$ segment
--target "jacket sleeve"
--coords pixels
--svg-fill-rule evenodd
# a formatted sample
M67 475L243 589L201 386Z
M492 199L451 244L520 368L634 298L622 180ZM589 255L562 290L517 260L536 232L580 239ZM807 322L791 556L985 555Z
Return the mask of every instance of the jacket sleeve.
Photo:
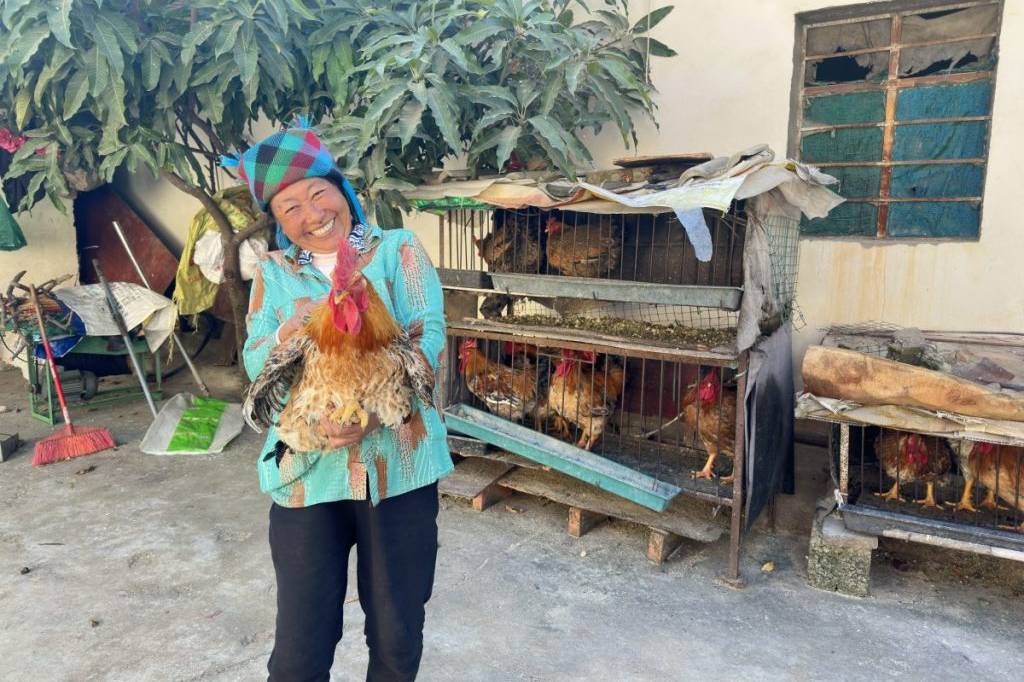
M423 246L413 233L406 231L399 245L398 266L394 275L394 305L399 324L407 329L415 321L422 321L425 329L419 347L432 368L437 371L446 340L446 330L443 305L443 295L439 277Z
M251 289L249 307L246 322L248 334L243 350L243 362L248 376L252 381L258 376L264 365L271 350L275 345L275 335L278 328L278 322L272 306L266 300L265 274L262 262L256 272Z

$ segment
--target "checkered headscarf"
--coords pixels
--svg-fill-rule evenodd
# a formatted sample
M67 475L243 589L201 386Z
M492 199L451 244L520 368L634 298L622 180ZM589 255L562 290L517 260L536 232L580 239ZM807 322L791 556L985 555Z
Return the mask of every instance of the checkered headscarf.
M336 165L329 150L309 127L307 121L300 117L295 127L274 133L251 147L241 155L221 157L221 165L227 168L237 168L240 176L248 185L255 201L264 212L269 211L269 202L276 193L302 179L313 177L326 177L336 182L341 188L352 210L353 223L366 223L365 215L353 189Z

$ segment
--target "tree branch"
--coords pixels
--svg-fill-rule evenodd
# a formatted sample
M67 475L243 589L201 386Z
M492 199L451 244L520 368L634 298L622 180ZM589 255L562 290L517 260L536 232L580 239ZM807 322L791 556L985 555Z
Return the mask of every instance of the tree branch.
M273 218L268 214L264 214L248 226L236 232L233 241L238 246L247 239L255 234L269 229L275 222Z

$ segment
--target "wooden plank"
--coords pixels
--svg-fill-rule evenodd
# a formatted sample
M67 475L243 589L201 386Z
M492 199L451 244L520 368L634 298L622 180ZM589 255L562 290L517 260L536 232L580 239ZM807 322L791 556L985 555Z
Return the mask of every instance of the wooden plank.
M724 515L712 519L709 506L687 497L679 496L672 501L664 512L658 513L604 491L595 488L558 472L522 469L516 469L502 478L498 485L526 494L537 496L594 513L646 526L703 542L713 542L720 538L724 531Z
M500 341L513 340L547 348L564 348L635 357L720 367L736 368L738 364L738 354L734 348L720 348L710 349L672 346L662 342L632 340L585 331L553 327L527 327L486 320L465 319L448 321L448 335L469 336Z
M648 533L647 559L659 565L665 562L682 544L683 538L677 535L657 529L651 528Z
M982 385L939 372L872 356L850 350L820 346L811 346L805 355L802 371L806 391L822 397L852 400L865 405L899 405L985 418L1024 421L1024 397L994 391Z
M472 499L476 497L514 468L512 465L483 458L470 458L458 463L453 472L439 481L438 488L441 493L465 499Z
M463 404L458 404L445 409L446 422L451 430L481 439L498 447L538 462L656 511L663 511L671 500L681 491L678 486L658 480L593 453Z
M693 166L714 159L713 154L706 152L695 152L693 153L685 153L654 155L640 155L615 159L612 164L620 167L627 168L650 165L678 165L683 164Z
M492 506L498 502L512 495L513 491L496 483L488 486L473 498L471 502L472 508L476 511L481 512Z
M568 512L568 531L569 535L575 538L580 538L597 525L608 519L607 515L595 513L578 507L570 506Z
M491 273L495 290L512 295L539 297L556 297L652 304L680 305L717 308L733 311L738 310L743 290L737 287L678 285L578 277L565 277L553 275L506 273Z

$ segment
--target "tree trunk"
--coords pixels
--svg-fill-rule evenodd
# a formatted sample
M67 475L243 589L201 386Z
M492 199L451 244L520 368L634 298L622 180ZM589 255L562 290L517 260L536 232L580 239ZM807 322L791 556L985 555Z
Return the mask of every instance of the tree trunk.
M239 247L243 241L261 230L265 230L271 222L268 217L263 217L236 234L228 218L211 195L201 188L193 186L175 173L164 170L163 175L180 190L198 199L205 209L211 216L219 228L224 256L224 278L223 285L226 285L231 306L232 319L235 329L235 350L241 371L241 363L242 351L247 337L246 320L248 305L245 285L240 270Z

